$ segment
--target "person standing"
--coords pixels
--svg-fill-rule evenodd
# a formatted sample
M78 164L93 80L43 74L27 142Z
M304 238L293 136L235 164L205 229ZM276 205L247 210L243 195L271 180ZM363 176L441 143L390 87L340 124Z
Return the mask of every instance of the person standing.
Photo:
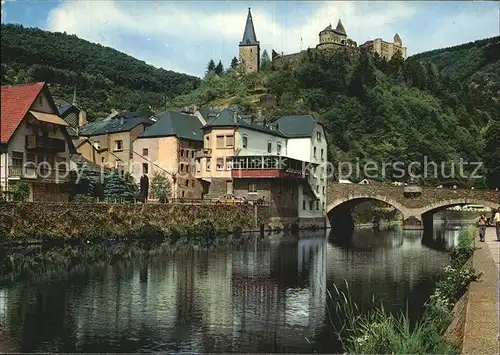
M500 243L500 208L498 208L494 216L493 222L494 222L496 229L496 233L497 241L499 241Z
M485 216L483 215L485 214L481 214L479 221L479 232L480 242L484 242L485 240L485 236L487 221Z

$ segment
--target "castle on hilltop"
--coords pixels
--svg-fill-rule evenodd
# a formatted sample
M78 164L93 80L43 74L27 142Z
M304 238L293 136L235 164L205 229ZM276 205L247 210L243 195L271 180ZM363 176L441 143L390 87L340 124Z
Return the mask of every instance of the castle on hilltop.
M405 60L407 56L407 48L403 46L400 36L396 33L392 42L388 42L379 38L365 42L359 47L355 41L349 38L340 18L335 28L330 24L323 30L319 32L319 43L315 49L308 49L297 53L287 54L279 53L272 49L272 57L273 67L277 69L296 64L311 51L333 51L346 49L349 50L357 50L363 48L372 53L377 53L388 61L399 51ZM239 44L239 64L245 73L250 73L260 70L260 43L256 37L250 8L249 7L246 23L242 40Z

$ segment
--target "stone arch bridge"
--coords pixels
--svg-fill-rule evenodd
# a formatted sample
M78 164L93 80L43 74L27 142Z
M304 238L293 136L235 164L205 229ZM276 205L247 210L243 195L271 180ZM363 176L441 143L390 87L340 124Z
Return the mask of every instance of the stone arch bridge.
M348 224L352 225L351 210L362 201L373 200L382 201L396 208L403 216L403 228L412 229L424 229L425 225L431 224L434 213L453 206L470 204L479 205L496 209L500 207L500 191L460 189L421 187L421 192L409 192L405 187L381 184L350 184L330 183L328 187L326 211L332 227Z

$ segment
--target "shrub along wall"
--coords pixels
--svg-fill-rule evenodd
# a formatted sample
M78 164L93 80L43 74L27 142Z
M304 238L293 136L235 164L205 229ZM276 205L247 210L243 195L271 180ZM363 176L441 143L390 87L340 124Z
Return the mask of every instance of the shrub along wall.
M0 208L0 241L47 238L85 238L91 240L114 237L119 238L134 236L141 237L141 231L151 229L150 227L159 228L166 232L189 227L209 222L217 232L235 232L257 230L261 223L268 224L270 211L267 206L187 205L157 204L126 204L122 205L106 204L58 203L1 203Z

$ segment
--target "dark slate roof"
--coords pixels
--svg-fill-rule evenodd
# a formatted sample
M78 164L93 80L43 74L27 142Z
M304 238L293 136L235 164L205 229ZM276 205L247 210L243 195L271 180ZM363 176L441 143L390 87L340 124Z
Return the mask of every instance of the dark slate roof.
M123 112L108 120L95 121L87 124L81 128L80 135L85 136L91 136L130 131L140 124L151 125L155 122L149 119L150 112ZM123 123L121 122L123 117Z
M156 115L157 122L145 130L138 138L147 138L158 137L175 136L182 139L201 141L203 140L202 124L199 118L193 115L174 111L168 111Z
M242 40L239 45L258 45L259 43L256 38L251 12L251 9L249 8L244 32Z
M346 32L342 23L340 19L339 20L335 31L338 33L345 35L346 35Z
M73 107L76 109L77 108L72 105L64 105L58 108L59 114L61 116L63 116L67 111Z
M214 117L220 113L221 111L220 109L216 109L204 108L199 110L201 114L207 121L211 118Z
M263 132L277 136L285 137L284 133L274 124L264 122L266 121L254 122L253 124L248 121L248 117L242 117L236 110L232 109L224 109L216 116L210 119L207 123L203 128L218 127L242 127L253 130Z
M281 117L277 120L274 123L279 125L279 129L288 137L292 138L307 137L311 137L316 124L318 123L312 116L308 115L297 115L295 116L285 116Z

